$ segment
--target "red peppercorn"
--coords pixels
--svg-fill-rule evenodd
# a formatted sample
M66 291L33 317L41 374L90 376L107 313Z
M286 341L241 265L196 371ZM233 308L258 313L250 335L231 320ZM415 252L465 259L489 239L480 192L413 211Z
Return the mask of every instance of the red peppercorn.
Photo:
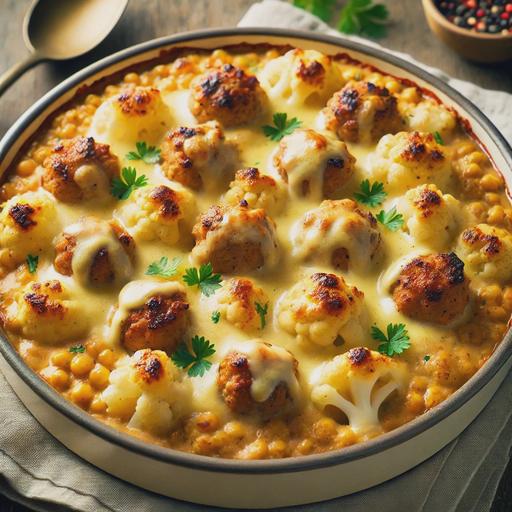
M506 20L510 18L510 13L506 12L504 12L500 14L500 18Z
M505 6L505 11L509 13L512 13L512 3L510 3Z
M466 4L469 8L476 8L476 1L474 0L468 0Z
M485 15L485 11L482 9L478 9L476 12L476 16L479 17L479 18L484 16Z

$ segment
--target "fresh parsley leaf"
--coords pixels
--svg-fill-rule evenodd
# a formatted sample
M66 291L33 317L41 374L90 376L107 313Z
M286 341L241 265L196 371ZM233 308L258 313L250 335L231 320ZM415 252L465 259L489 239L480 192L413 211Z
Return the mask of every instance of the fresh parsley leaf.
M162 256L159 261L155 261L150 264L147 269L145 273L147 275L155 275L168 278L175 275L180 264L182 260L178 257L174 257L170 263L168 257Z
M430 355L426 355L423 357L423 361L426 362L428 362L430 360L431 356Z
M86 349L84 345L80 344L81 345L76 345L69 348L69 352L74 353L84 353Z
M382 332L377 326L372 326L371 333L373 339L381 342L377 350L381 353L391 357L396 354L400 354L410 347L410 339L404 324L387 324L387 335Z
M336 4L336 0L293 0L293 4L297 7L301 8L317 16L324 21L328 21L331 19L332 15L333 8Z
M214 324L218 324L220 320L220 312L218 311L213 311L211 315L211 320Z
M265 327L266 323L266 317L268 310L268 302L264 305L261 304L257 302L256 301L255 306L256 311L260 317L260 328L262 329Z
M136 144L137 151L127 153L126 158L129 160L141 160L148 164L154 164L160 162L160 156L161 150L156 148L155 146L147 146L146 142L138 141Z
M404 221L402 214L398 213L394 207L386 212L382 210L376 215L376 219L387 228L391 231L396 231L403 225Z
M380 182L374 182L370 187L370 183L368 179L361 182L360 187L361 192L357 192L353 195L357 201L368 206L373 207L381 205L387 195L387 194L384 190L384 184Z
M192 351L190 351L186 344L182 343L175 352L171 355L171 359L178 368L184 369L188 368L187 374L191 377L204 376L205 372L211 368L212 363L206 359L208 357L212 355L216 352L214 345L203 337L194 336L192 339Z
M193 267L185 270L185 275L183 275L183 281L189 286L198 286L203 294L208 297L214 294L221 286L222 278L220 274L214 274L211 263L201 265L198 273L198 269Z
M131 167L123 167L121 173L122 178L114 178L112 182L111 193L113 196L121 200L127 199L134 190L146 186L148 181L145 175L137 177L135 168Z
M445 145L444 141L441 135L438 131L435 131L433 135L434 137L435 142L440 145Z
M28 254L26 258L26 263L30 274L31 273L35 273L37 269L38 265L39 258L37 255L35 256Z
M379 38L385 36L387 32L385 25L389 17L389 13L385 5L381 4L374 4L372 0L349 0L341 11L338 23L338 30L344 33L351 34L359 34L374 38Z
M287 121L287 113L275 113L273 116L273 121L275 126L266 125L261 128L265 136L276 142L280 141L284 136L289 135L296 129L301 126L302 122L295 117Z

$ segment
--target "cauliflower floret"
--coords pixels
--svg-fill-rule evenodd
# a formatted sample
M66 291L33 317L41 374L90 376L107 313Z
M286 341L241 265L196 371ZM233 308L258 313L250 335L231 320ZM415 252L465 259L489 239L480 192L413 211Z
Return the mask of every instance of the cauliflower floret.
M308 260L332 265L336 269L345 270L349 268L361 271L367 270L376 259L381 243L381 236L377 226L377 221L370 212L360 209L355 201L348 199L323 201L320 206L306 213L303 218L296 222L291 230L292 256L302 260Z
M72 293L59 280L51 280L46 282L31 283L14 293L13 301L8 307L6 313L6 324L8 329L19 334L25 338L45 344L57 344L69 341L75 341L87 335L89 328L89 318L84 313L83 306L78 298L73 297Z
M221 199L221 203L230 206L236 206L243 202L247 203L248 207L256 209L261 208L273 215L279 213L284 206L286 194L284 189L281 184L276 182L271 176L260 173L258 169L253 167L238 170L235 176L235 180L230 183L229 189Z
M25 260L28 254L37 255L46 250L59 228L56 208L49 195L43 192L28 192L15 196L2 205L2 209L0 213L0 260L7 269L11 269L18 264Z
M429 183L437 185L441 190L448 188L452 178L452 172L450 161L446 154L446 149L436 143L432 134L413 132L401 132L395 135L385 135L378 143L375 152L368 156L369 177L373 180L383 182L387 191L395 193L401 193L422 183Z
M120 292L118 306L110 312L110 324L106 329L105 338L111 346L123 345L126 349L132 352L145 348L158 349L172 353L184 339L190 324L189 304L187 300L185 288L182 284L175 281L159 281L139 280L128 283Z
M226 128L252 122L261 116L265 108L266 96L256 76L246 74L243 70L230 64L226 64L220 69L198 77L193 81L189 104L191 112L199 122L205 122L211 120L219 120Z
M368 143L380 139L383 135L395 133L404 129L405 125L398 111L396 97L385 88L379 87L369 82L358 81L360 82L350 82L339 91L334 94L320 114L317 123L320 128L335 132L340 139L346 141Z
M512 277L512 234L506 230L485 224L481 224L467 229L460 235L457 246L457 250L466 265L468 272L474 276L489 280L495 280L504 283L510 281Z
M260 339L244 341L236 351L230 351L221 362L218 369L217 384L223 399L227 406L234 412L240 414L255 414L259 417L264 419L289 412L299 401L298 363L291 353L281 347L272 345Z
M273 156L273 164L283 180L287 184L292 195L301 197L307 196L318 200L324 198L339 198L346 184L354 172L355 159L349 152L345 143L309 129L297 129L291 134L283 137Z
M409 101L403 102L399 102L399 108L406 122L408 131L417 131L427 133L433 133L437 132L443 137L447 136L452 132L456 125L456 115L445 107L427 98L416 104Z
M326 346L343 341L348 347L358 343L363 335L362 322L362 314L364 294L355 287L349 286L342 277L332 274L316 273L299 282L295 285L280 298L277 307L277 319L280 327L291 334L296 336L299 343L311 343L322 346Z
M421 185L409 191L398 201L397 209L404 216L404 229L419 243L435 249L443 249L451 243L459 227L462 207L459 201L449 194L444 194L433 184Z
M311 399L321 410L328 406L341 410L347 417L350 425L356 433L367 434L373 434L383 432L379 419L379 410L384 401L395 391L405 392L408 378L408 372L405 363L363 347L358 347L350 350L319 366L312 374L311 380L312 390Z
M299 107L307 103L312 104L324 105L330 96L343 85L343 80L340 72L332 58L314 50L293 49L281 56L267 62L263 69L257 74L263 88L271 99L281 105L285 104L291 107Z
M153 187L144 187L133 192L128 200L124 202L120 209L115 213L134 238L143 241L160 240L169 245L176 244L185 234L189 232L195 216L195 206L193 197L188 191L175 189L164 185Z
M119 361L115 370L110 373L110 384L102 393L102 399L107 405L107 413L112 416L128 422L128 426L159 436L168 435L183 411L181 404L187 398L189 390L185 384L179 381L179 372L163 351L146 349L137 351L132 357L125 357Z
M112 179L119 175L119 162L116 156L111 153L109 145L97 143L92 137L76 137L70 140L59 142L53 149L52 153L44 162L44 171L41 184L59 200L65 202L78 202L84 199L87 200L104 201L111 199L110 186Z
M219 312L221 317L242 330L246 331L259 329L261 325L260 317L258 313L256 303L263 307L268 304L268 298L263 289L255 285L250 279L244 278L231 278L223 283L222 288L209 298L201 299L208 302L211 310Z
M432 322L444 325L449 324L462 315L469 302L469 282L464 273L464 264L455 253L444 253L416 257L403 267L396 281L392 286L393 297L398 311L410 317L427 322Z
M107 99L96 111L93 117L90 130L91 135L101 141L106 142L115 146L130 143L134 145L138 141L145 141L152 144L158 143L161 137L171 127L171 114L169 108L164 102L158 89L149 87L128 87L117 96Z
M86 286L95 286L115 283L122 284L130 279L133 271L134 243L132 238L115 223L103 221L92 217L82 219L76 223L66 227L64 231L55 242L55 249L56 253L54 263L55 268L59 273L69 276L74 275L79 282Z
M279 258L279 254L274 222L265 213L263 209L249 209L245 203L236 207L226 207L212 206L205 214L201 215L199 222L193 228L196 244L191 253L191 260L197 265L211 263L215 272L226 273L241 273L258 269L264 266L268 268L275 266Z
M238 163L239 158L237 145L230 141L226 141L221 125L216 121L212 121L193 127L181 127L169 133L166 137L161 147L162 157L162 169L167 178L179 182L183 185L196 190L203 188L216 189L223 187L232 177Z

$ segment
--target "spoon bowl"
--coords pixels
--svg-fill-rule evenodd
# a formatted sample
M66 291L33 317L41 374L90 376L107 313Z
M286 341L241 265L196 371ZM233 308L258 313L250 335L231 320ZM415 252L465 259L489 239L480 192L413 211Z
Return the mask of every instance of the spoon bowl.
M23 36L25 44L30 52L26 59L15 65L0 76L0 95L18 78L27 70L39 62L47 60L65 60L77 57L86 53L101 43L112 30L119 20L127 6L128 0L34 0L27 11L23 23Z

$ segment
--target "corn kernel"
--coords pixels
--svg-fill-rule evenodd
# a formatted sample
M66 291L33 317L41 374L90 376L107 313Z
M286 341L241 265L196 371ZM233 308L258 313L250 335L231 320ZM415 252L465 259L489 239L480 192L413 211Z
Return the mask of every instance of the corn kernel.
M50 155L50 151L49 148L43 147L36 149L33 159L39 164L42 164L46 158Z
M466 178L478 178L482 176L483 172L480 166L476 163L472 163L464 170L463 175Z
M502 187L502 179L496 175L489 173L482 177L480 181L481 186L485 191L489 191L494 192L500 190Z
M270 457L277 458L281 458L286 456L287 448L287 443L282 440L278 439L269 443L268 448L268 452Z
M493 192L489 192L484 195L484 198L487 203L495 205L500 203L501 202L501 198L499 194Z
M496 224L503 222L505 218L505 212L503 207L499 205L495 205L489 210L487 219L489 223L498 223Z
M327 418L322 418L314 423L312 432L314 437L321 442L327 442L333 438L336 434L337 430L337 424L333 419L325 417Z
M110 371L101 364L96 364L89 374L89 382L95 389L102 390L107 387L109 381Z
M62 391L68 388L70 381L69 374L65 371L63 369L50 366L44 369L41 374L50 385L58 390Z
M224 430L230 437L235 438L243 438L245 434L245 428L244 426L241 422L237 421L231 421L227 423L226 423L224 427Z
M83 377L91 371L94 366L94 360L89 354L85 353L77 353L72 359L70 365L71 370L73 374L77 377Z
M55 352L51 355L50 360L52 364L58 367L68 369L73 356L73 354L66 349L64 349Z
M37 163L32 159L26 159L21 161L20 161L17 167L17 174L24 177L27 176L31 175L35 170L37 166Z
M298 452L303 455L310 454L313 449L313 444L311 440L309 439L304 439L298 444L297 449Z
M97 397L95 397L92 401L90 405L90 412L96 414L104 414L107 410L107 405L101 398Z

